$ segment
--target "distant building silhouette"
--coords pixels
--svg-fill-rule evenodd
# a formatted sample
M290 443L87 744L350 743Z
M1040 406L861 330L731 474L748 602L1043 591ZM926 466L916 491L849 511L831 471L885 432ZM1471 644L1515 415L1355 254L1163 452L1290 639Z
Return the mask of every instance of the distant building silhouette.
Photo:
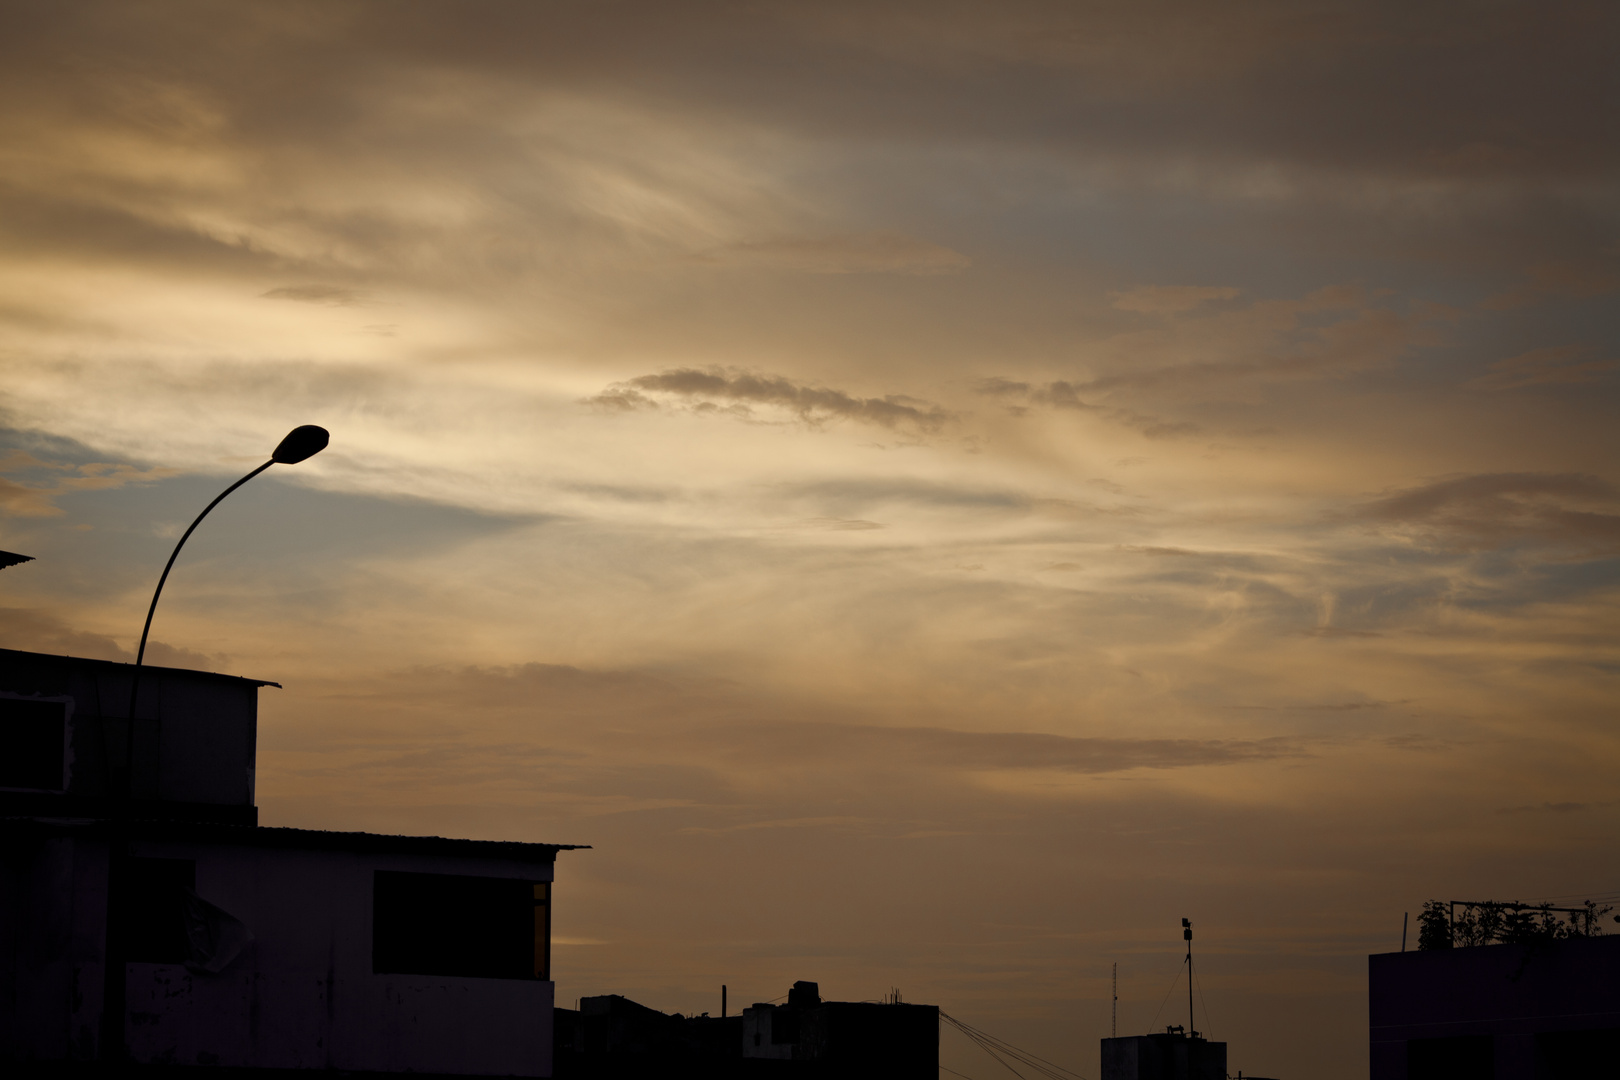
M736 1018L686 1017L661 1013L616 995L581 999L579 1011L557 1009L557 1077L561 1080L573 1077L597 1080L644 1078L802 1077L847 1080L938 1080L938 1007L892 1002L823 1002L816 982L795 982L785 1004L755 1003Z
M687 1017L659 1012L617 994L582 998L579 1010L556 1009L556 1077L624 1078L650 1076L680 1078L734 1075L742 1060L742 1018Z
M1584 1080L1620 1074L1620 937L1573 937L1521 943L1432 948L1423 950L1369 956L1370 1059L1372 1080Z
M1226 1080L1227 1043L1206 1040L1195 1032L1189 1035L1179 1026L1172 1026L1162 1033L1101 1039L1101 1080Z
M0 649L0 1071L122 1064L351 1071L372 1074L551 1075L553 983L550 976L550 901L555 855L571 845L496 842L258 827L254 800L257 691L266 681L147 666L134 722L128 720L132 665Z

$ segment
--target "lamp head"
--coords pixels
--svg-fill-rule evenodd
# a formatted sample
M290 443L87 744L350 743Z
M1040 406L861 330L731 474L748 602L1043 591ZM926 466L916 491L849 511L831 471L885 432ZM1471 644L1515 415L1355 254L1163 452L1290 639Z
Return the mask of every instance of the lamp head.
M327 447L329 440L329 432L320 426L312 425L303 425L292 430L278 445L272 453L272 460L277 463L286 464L296 464L308 459Z

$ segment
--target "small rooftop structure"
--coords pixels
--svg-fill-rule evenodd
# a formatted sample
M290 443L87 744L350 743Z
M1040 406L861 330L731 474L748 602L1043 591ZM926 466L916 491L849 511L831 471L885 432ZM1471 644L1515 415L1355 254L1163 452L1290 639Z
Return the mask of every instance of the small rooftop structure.
M1188 1034L1180 1025L1167 1027L1163 1033L1105 1038L1101 1040L1101 1080L1226 1080L1227 1043L1206 1040L1195 1032Z
M0 815L39 815L108 818L118 816L249 825L256 824L255 790L257 690L272 681L181 669L143 666L141 699L132 724L127 711L135 665L0 648ZM114 807L123 790L118 773L128 761L130 806Z

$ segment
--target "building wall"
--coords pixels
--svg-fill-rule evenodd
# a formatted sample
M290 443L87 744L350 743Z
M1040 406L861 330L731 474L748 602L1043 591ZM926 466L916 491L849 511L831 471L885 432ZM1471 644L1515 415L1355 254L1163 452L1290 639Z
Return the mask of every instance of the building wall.
M931 1005L897 1003L847 1002L827 1002L802 1010L797 1057L827 1065L829 1073L881 1077L885 1080L938 1080L939 1008Z
M270 850L148 842L133 847L134 856L197 859L196 893L244 922L256 937L239 958L218 975L195 974L180 965L130 964L127 1041L138 1061L383 1071L550 1075L552 981L372 973L372 881L376 869L550 881L551 865L437 857Z
M106 842L59 836L8 836L0 844L0 1058L15 1060L93 1060L97 1054L103 1000L108 850Z
M767 1004L757 1004L743 1010L743 1042L742 1057L752 1059L793 1061L798 1038L798 1011Z
M196 894L247 926L254 938L219 974L194 971L181 964L128 963L125 1038L132 1059L141 1063L535 1076L550 1076L552 981L372 973L372 881L376 870L551 881L552 864L427 855L304 850L175 840L132 840L132 857L196 860ZM108 844L78 835L28 840L7 836L0 864L5 980L0 1052L15 1060L93 1059L97 1054L106 921Z
M7 789L0 793L0 805L7 814L66 813L100 817L92 804L115 795L109 778L128 752L131 764L130 795L144 803L144 814L173 813L184 807L231 808L238 812L217 819L251 823L253 817L258 681L168 668L142 668L133 750L126 751L132 665L0 650L0 698L68 702L66 785L42 789ZM47 794L58 803L64 795L82 805L39 809L36 797ZM7 751L0 732L0 753Z
M1496 1080L1584 1074L1578 1060L1593 1050L1612 1061L1612 1045L1620 1036L1620 936L1522 945L1505 945L1373 955L1369 957L1370 1052L1372 1080L1424 1080L1425 1075L1492 1076Z
M819 1075L850 1077L882 1076L883 1080L937 1080L939 1011L936 1006L896 1003L818 1001L815 1005L785 1006L758 1004L744 1010L741 1055L745 1060L794 1062Z
M1225 1080L1227 1044L1166 1033L1106 1038L1101 1040L1100 1080Z
M164 801L252 805L255 793L257 688L250 683L190 680L171 676L158 677L153 711L161 717L158 741L156 797ZM146 697L147 676L143 676L142 699Z

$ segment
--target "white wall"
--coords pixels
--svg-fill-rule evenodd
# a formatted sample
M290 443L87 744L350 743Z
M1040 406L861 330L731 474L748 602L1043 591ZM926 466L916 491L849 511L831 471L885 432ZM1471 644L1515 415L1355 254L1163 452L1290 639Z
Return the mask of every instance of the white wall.
M551 881L553 865L411 855L359 854L143 841L131 849L135 856L196 859L197 894L246 923L257 939L219 975L195 974L178 965L129 964L127 1041L137 1062L549 1076L551 1066L553 982L371 973L372 880L376 869Z

